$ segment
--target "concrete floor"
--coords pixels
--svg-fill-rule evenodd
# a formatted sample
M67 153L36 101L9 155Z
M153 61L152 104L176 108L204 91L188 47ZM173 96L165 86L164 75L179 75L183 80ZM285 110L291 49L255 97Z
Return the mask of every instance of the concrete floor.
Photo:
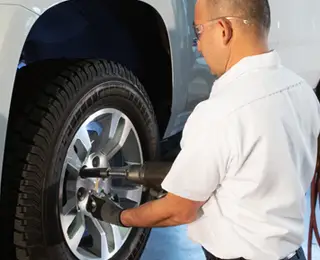
M159 228L153 229L149 240L144 253L140 260L204 260L205 258L202 251L201 247L188 239L186 231L186 226L179 226L181 227L167 228ZM307 202L306 207L306 216L308 216L305 221L305 242L303 246L307 257L307 242L309 221L310 209L310 196L308 193L306 197ZM314 238L313 249L313 260L320 260L320 249L316 242ZM318 207L317 211L318 221L320 226L320 211Z

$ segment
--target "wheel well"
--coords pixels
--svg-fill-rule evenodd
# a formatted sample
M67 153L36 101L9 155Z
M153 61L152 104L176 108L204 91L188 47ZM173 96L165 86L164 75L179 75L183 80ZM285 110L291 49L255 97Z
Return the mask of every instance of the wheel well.
M315 93L319 100L320 102L320 80L319 80L317 85L315 89L314 88Z
M136 75L144 86L154 106L161 136L164 134L171 113L172 97L172 73L170 47L167 31L164 23L157 11L147 4L136 0L69 0L53 7L46 11L35 23L26 40L21 57L21 61L26 64L49 59L97 58L110 60L124 65Z

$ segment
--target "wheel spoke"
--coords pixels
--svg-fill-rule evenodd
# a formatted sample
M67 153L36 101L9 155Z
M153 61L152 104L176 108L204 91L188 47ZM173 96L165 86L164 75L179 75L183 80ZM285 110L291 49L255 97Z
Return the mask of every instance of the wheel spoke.
M120 230L120 227L115 225L110 224L110 225L112 229L112 238L114 242L114 245L115 249L119 249L122 245L122 241L123 242ZM109 237L107 233L107 235L109 241Z
M65 231L63 232L67 232L70 226L73 222L77 216L76 205L76 199L75 197L71 197L65 204L62 208L61 217L61 221L62 229Z
M124 147L123 146L127 139L133 128L133 126L131 122L127 119L125 119L125 122L121 132L117 137L119 138L118 144L120 147Z
M91 249L91 250L94 254L102 259L108 259L110 253L109 252L107 237L104 229L103 228L101 223L96 219L92 217L89 217L87 223L88 232L92 235L93 239L93 245Z
M81 142L87 154L91 151L92 146L90 137L88 132L84 125L78 131L76 134L75 138Z
M120 204L122 208L126 209L133 208L139 205L139 201L141 197L142 196L136 196L136 198L134 200L129 198L120 198L120 200L119 204Z
M75 214L71 214L63 216L61 220L62 230L63 228L64 232L67 232L70 226L75 220L77 216L76 212Z
M71 196L75 196L77 188L77 181L75 180L67 180L66 183L66 194L69 199Z
M120 120L122 119L122 115L120 111L117 111L113 113L112 116L110 124L109 137L109 139L115 138L114 137L117 133L118 127L119 129Z
M110 159L122 148L126 141L129 135L133 128L133 126L129 119L124 118L120 112L116 112L111 115L112 116L109 133L108 134L108 140L104 146L102 150L103 154L105 154L108 160Z
M142 194L142 187L138 188L140 189L134 190L129 190L127 193L125 198L123 199L124 203L130 203L131 201L131 206L134 201L137 205L140 203Z
M70 214L72 210L75 210L76 208L76 199L74 195L73 197L69 199L65 205L63 206L62 210L62 214L65 216Z
M119 182L116 186L112 185L111 188L112 192L116 193L120 200L120 204L125 208L132 208L139 204L141 200L142 192L142 186L132 185L129 186L125 185L119 185Z
M69 228L70 231L69 232L68 231L70 240L69 243L71 248L73 249L77 249L84 234L85 230L85 225L84 216L81 214L77 214L76 218L75 219L72 224ZM71 226L71 231L70 229Z
M77 172L81 169L82 165L82 161L81 163L80 159L73 146L71 146L68 150L66 160L67 165L69 166L68 168L72 173Z

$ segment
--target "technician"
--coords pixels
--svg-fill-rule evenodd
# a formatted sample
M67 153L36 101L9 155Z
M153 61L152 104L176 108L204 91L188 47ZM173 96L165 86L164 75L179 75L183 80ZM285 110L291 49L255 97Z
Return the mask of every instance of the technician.
M270 27L270 8L267 0L197 0L195 12L195 31L198 38L198 49L203 55L213 74L220 76L214 83L209 99L199 104L189 118L184 129L181 144L181 151L161 186L169 193L165 197L145 204L137 208L123 210L110 200L95 199L98 207L93 208L88 203L88 208L94 216L107 222L130 227L161 227L188 224L189 238L202 245L208 259L246 259L253 260L306 259L300 245L303 243L305 194L312 180L316 162L317 142L320 126L320 111L318 101L311 87L301 78L283 66L276 51L268 48L268 35Z

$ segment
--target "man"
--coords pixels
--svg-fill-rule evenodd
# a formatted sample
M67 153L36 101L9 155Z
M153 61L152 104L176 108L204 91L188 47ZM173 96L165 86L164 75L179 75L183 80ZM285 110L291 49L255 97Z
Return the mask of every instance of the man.
M168 193L164 198L145 204L137 208L122 210L109 200L103 201L96 198L97 207L87 206L95 217L115 224L133 227L159 227L189 224L189 237L203 246L208 259L248 259L253 260L306 259L300 246L303 240L303 225L305 194L311 182L316 162L317 139L320 127L320 111L317 99L311 87L301 78L282 66L276 51L270 51L267 44L270 25L270 8L267 0L198 0L195 13L195 29L198 39L198 47L212 71L220 78L215 82L209 99L199 104L186 123L181 142L181 151L162 185Z

